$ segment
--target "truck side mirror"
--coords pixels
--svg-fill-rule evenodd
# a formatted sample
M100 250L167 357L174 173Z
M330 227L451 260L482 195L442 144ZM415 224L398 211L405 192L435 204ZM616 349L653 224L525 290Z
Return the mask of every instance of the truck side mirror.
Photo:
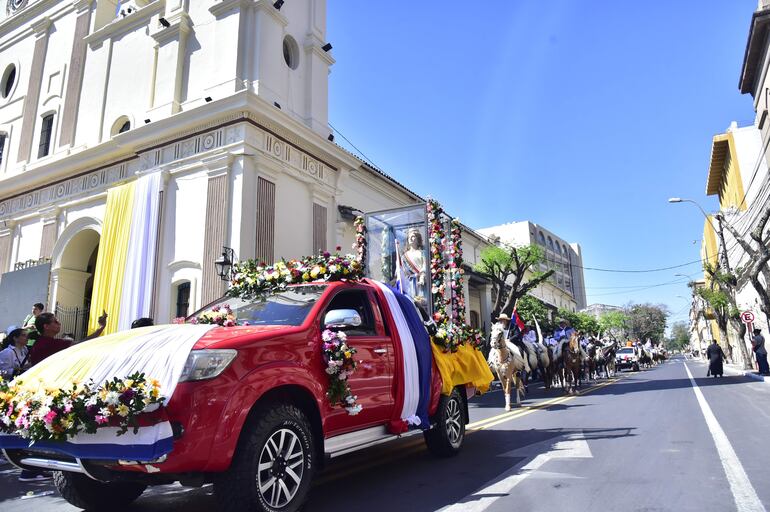
M362 323L362 319L358 312L352 309L336 309L327 312L324 318L324 329L342 329L359 327Z

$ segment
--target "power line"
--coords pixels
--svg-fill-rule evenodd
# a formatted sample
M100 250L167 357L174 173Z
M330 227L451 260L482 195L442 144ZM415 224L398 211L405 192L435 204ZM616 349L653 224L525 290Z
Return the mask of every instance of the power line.
M380 167L378 166L369 158L354 144L343 134L338 130L330 123L329 125L332 129L335 132L339 135L352 147L362 156L364 160L365 160L373 166L379 169Z

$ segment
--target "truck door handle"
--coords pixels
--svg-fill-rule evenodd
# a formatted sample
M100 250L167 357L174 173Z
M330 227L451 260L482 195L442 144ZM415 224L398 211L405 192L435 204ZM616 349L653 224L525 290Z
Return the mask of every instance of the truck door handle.
M387 349L385 348L375 348L377 349L373 349L374 354L383 355L387 353Z

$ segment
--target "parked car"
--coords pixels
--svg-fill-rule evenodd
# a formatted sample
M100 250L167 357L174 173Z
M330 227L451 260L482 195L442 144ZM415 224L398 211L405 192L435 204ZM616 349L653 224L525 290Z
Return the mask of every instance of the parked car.
M398 371L402 350L393 333L399 332L381 289L372 281L334 282L293 286L262 301L225 298L206 309L227 303L237 317L237 326L212 328L194 345L173 396L164 409L173 433L173 449L158 460L86 460L67 455L66 444L55 453L36 444L23 448L3 450L7 458L16 466L29 469L53 468L56 486L64 498L77 507L97 510L120 508L138 498L147 486L177 482L194 487L213 481L215 495L223 511L296 510L302 505L317 470L331 457L397 438L388 425L400 414L399 393L403 396L404 376ZM464 387L455 388L448 396L441 393L443 380L433 364L429 405L430 428L422 433L431 453L444 457L454 455L462 448L469 407ZM362 409L356 416L326 400L328 381L320 347L322 331L329 327L344 331L361 362L348 381Z
M639 358L632 347L623 347L618 350L616 354L616 367L618 371L629 368L635 371L640 371Z

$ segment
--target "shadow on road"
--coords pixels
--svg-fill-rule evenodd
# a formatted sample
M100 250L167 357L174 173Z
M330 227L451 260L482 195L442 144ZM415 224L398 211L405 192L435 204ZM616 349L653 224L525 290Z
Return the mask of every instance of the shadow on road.
M458 456L447 459L437 459L428 452L421 440L414 450L407 453L393 446L386 452L374 454L359 454L329 467L327 477L313 487L305 510L309 512L339 511L339 504L330 497L343 491L346 503L366 503L367 512L402 510L437 510L456 503L508 470L540 454L552 451L558 442L573 437L586 439L589 443L607 442L636 435L632 426L615 428L575 429L482 430L469 435L462 451ZM523 449L520 456L512 451Z

